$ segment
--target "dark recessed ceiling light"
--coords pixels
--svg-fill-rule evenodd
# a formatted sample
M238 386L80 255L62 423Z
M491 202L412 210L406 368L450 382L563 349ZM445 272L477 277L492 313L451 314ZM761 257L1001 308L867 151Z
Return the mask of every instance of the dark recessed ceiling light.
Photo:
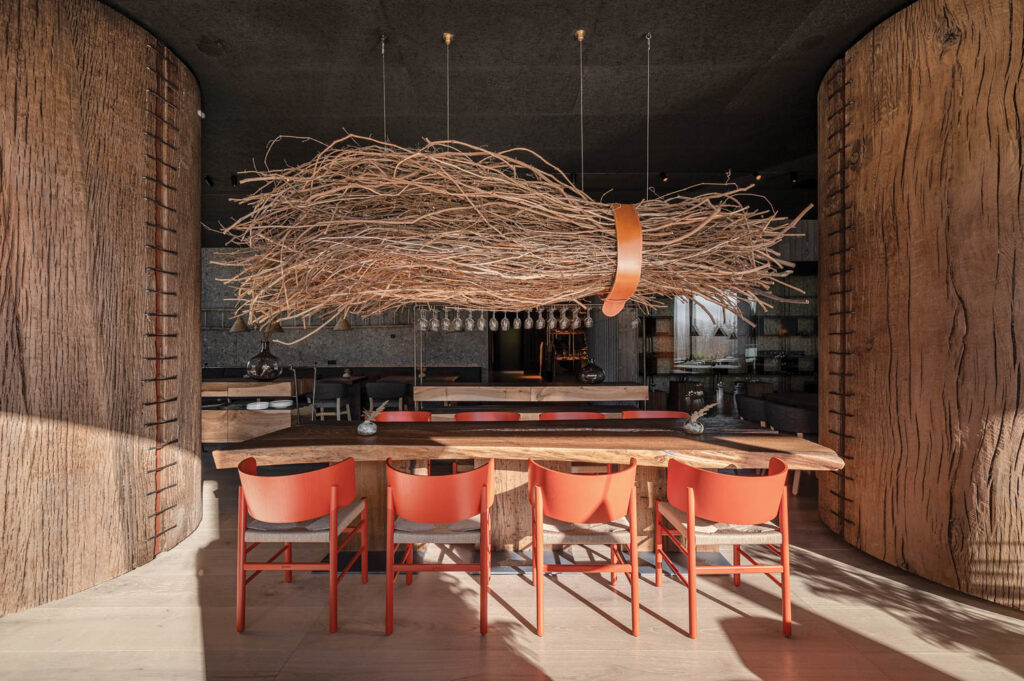
M756 180L754 181L759 181L763 179L763 174L758 172L759 173L755 173L754 179Z
M668 177L666 173L665 172L661 172L659 176L661 182L668 182Z
M204 176L203 181L206 185L210 187L214 186L214 181L212 177L208 175Z
M791 172L790 175L791 182L794 184L798 183L799 179L797 173L795 172Z
M236 174L232 174L230 178L232 187L233 186L239 186L239 180L237 175Z

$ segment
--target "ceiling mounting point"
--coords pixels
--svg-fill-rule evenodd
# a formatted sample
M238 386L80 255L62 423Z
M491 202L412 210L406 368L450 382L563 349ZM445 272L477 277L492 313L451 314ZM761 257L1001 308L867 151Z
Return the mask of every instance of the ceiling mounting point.
M443 32L443 38L446 45L450 45L452 41L453 37L453 34L449 32L445 32L444 34Z
M581 42L584 40L585 34L585 30L583 29L579 29L575 31L575 36L578 41Z

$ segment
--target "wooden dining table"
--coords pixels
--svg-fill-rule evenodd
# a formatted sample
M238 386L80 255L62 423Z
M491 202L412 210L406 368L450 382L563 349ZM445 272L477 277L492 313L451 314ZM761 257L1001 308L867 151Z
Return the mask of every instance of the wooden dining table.
M400 467L419 471L430 460L464 460L481 464L488 459L495 459L495 503L492 521L494 549L520 550L529 546L531 510L527 497L528 459L532 459L563 471L582 464L627 464L635 458L638 464L638 525L642 550L653 547L654 501L665 498L666 467L672 459L703 468L766 469L773 456L784 460L792 470L831 471L843 469L843 460L832 450L809 440L745 425L741 421L694 436L682 431L683 419L638 419L632 420L564 421L380 423L374 436L358 436L355 423L299 425L227 446L212 452L217 468L231 468L250 456L261 466L337 462L350 457L355 460L358 493L367 497L371 550L384 548L386 481L383 463L390 458Z

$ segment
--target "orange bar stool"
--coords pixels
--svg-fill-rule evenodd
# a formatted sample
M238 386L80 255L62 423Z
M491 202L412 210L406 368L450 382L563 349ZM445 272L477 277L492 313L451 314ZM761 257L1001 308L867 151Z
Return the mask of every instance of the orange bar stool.
M638 637L639 601L639 573L637 539L635 482L637 462L633 459L628 467L621 471L595 474L577 474L555 471L537 464L531 459L529 463L529 478L530 501L533 507L533 582L536 590L537 612L537 636L544 636L543 576L547 572L580 572L591 573L610 572L613 585L618 572L628 573L631 581L632 633ZM544 547L548 545L610 545L611 558L609 563L544 564ZM620 550L622 544L629 544L630 562L626 564Z
M376 422L390 422L394 423L401 422L427 422L431 421L431 413L424 411L383 411L375 419Z
M539 414L539 420L545 421L562 420L601 420L605 419L604 414L595 412L582 412L566 411L564 412L544 412Z
M521 415L517 412L487 411L479 411L475 412L460 412L455 414L454 419L457 422L512 422L521 420Z
M689 418L688 412L677 411L655 410L633 410L629 411L622 411L621 419L678 419Z
M750 573L765 574L782 589L783 634L788 637L791 632L789 533L786 487L787 466L782 460L772 457L767 476L752 477L728 475L695 468L674 460L668 462L667 501L658 501L656 516L656 586L661 586L663 560L667 558L662 539L667 536L687 558L687 578L683 578L670 559L668 565L689 591L689 626L691 639L697 637L697 575L733 574L734 585L740 586L740 575ZM698 566L696 562L697 549L702 545L733 545L733 566ZM759 564L743 549L743 545L766 545L779 559L779 563ZM685 549L678 537L686 537ZM744 557L751 565L740 565Z
M490 534L489 511L494 499L494 464L492 459L485 465L469 471L443 476L420 476L396 470L389 458L386 467L387 485L387 559L386 594L386 634L393 633L394 597L394 582L399 572L406 572L406 584L411 584L414 572L480 572L480 634L487 634L487 601L490 576ZM441 544L467 544L480 546L480 563L413 564L413 545L422 543ZM407 545L400 563L395 564L395 547L403 544Z
M242 461L238 467L241 484L239 491L237 557L236 631L244 632L246 585L264 570L282 570L287 583L292 581L292 570L327 570L329 583L330 631L337 631L337 585L357 559L361 559L361 581L365 584L368 578L367 543L367 514L365 497L356 499L354 460L350 458L329 467L301 474L281 476L260 476L255 459L251 457ZM329 543L329 561L325 563L297 563L292 561L292 543ZM283 543L284 547L265 562L250 562L247 558L248 553L261 543ZM357 533L361 536L359 551L338 574L338 553ZM283 562L273 562L283 554Z

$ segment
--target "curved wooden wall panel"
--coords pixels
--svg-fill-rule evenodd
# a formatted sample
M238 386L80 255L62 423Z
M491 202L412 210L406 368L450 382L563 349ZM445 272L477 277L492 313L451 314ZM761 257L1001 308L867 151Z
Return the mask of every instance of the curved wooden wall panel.
M199 403L199 96L196 82L186 67L152 36L116 12L92 0L10 0L0 5L0 184L0 529L0 615L68 595L141 565L190 534L200 520Z
M1024 607L1024 337L1024 206L1021 122L1024 104L1018 93L1023 64L1024 4L1018 0L968 0L960 3L920 0L871 31L828 71L819 92L820 275L822 384L820 410L822 440L848 459L844 473L822 475L820 506L823 519L852 544L889 563L976 596L1019 608Z

